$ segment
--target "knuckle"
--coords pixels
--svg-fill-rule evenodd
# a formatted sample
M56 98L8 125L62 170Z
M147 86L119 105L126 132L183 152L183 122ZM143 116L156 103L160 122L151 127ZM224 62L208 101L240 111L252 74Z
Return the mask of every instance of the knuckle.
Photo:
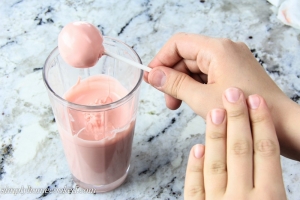
M247 48L248 50L248 46L243 42L235 42L236 45L242 48Z
M200 165L193 165L189 167L189 171L195 173L203 173L203 167Z
M237 110L227 110L227 116L229 120L238 120L244 118L249 116L246 116L246 112L244 110L240 109L235 109Z
M245 43L241 42L235 42L227 38L222 38L218 39L218 51L224 56L228 56L229 51L230 52L233 53L238 51L242 51L246 50L249 51L249 49L247 45Z
M254 124L265 122L269 120L270 120L268 116L269 115L267 115L264 113L257 113L253 114L251 118L251 122Z
M232 150L231 148L233 155L242 155L249 154L251 152L251 148L249 143L246 141L242 141L242 140L240 141L236 141L232 146Z
M187 77L183 75L179 75L175 77L175 79L171 85L170 91L172 96L176 98L178 98L179 94L179 92L182 88L182 85L186 78Z
M205 194L205 190L203 186L202 188L199 184L198 186L192 186L187 189L186 188L185 194L189 197L193 197L197 196L197 197Z
M248 46L243 42L235 42L235 52L243 52L248 54L249 52L250 54L250 50Z
M221 39L217 39L216 47L217 47L219 53L223 54L227 54L225 53L229 50L228 49L233 47L233 44L234 42L227 38L219 38Z
M217 162L213 162L210 166L210 172L213 174L219 174L226 173L227 169L226 164L224 162L218 161Z
M220 38L220 43L224 46L226 47L230 45L233 45L235 43L233 41L227 38Z
M265 116L261 114L256 114L258 115L255 115L251 118L251 122L254 124L264 122L266 118L265 117Z
M226 135L225 136L225 132L219 131L211 131L213 132L209 132L208 135L209 138L214 140L225 139Z
M274 141L268 139L264 139L257 141L255 144L255 152L258 153L263 156L268 156L266 157L270 156L275 155L280 152L278 152L278 148Z

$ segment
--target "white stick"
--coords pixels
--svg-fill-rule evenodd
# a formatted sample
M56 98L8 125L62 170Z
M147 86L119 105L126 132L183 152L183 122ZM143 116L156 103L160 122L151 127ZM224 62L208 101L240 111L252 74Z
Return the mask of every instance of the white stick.
M111 52L107 52L105 49L104 54L105 54L112 57L116 59L124 62L128 64L141 69L145 71L150 72L151 70L151 68L144 65L142 65L138 63L123 57L117 54Z

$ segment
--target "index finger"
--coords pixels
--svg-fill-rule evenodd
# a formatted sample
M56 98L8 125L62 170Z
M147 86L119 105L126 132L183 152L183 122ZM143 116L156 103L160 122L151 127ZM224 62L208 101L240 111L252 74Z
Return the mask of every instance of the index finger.
M207 73L207 66L202 69L202 65L207 65L210 63L212 45L211 45L213 38L195 34L182 33L178 33L173 36L162 48L151 62L149 63L149 67L153 68L159 66L173 67L177 63L182 59L198 61L197 62L199 69L189 69L192 71L202 71L203 73ZM198 66L192 65L193 68ZM202 64L202 62L206 62L204 63Z

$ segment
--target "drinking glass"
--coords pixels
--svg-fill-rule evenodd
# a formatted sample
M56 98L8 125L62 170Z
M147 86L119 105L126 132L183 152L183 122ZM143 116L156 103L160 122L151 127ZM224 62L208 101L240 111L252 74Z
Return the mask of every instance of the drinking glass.
M112 190L116 188L122 184L126 178L130 167L130 160L138 103L139 91L143 75L143 71L111 57L103 55L93 67L87 68L75 68L67 64L62 58L59 53L58 48L55 48L48 57L44 65L43 72L43 78L55 118L58 129L63 145L65 155L75 183L83 188L93 189L97 192L104 192ZM123 87L122 94L118 100L106 99L104 104L92 103L88 105L80 105L66 100L66 97L70 91L74 92L75 86L83 82L94 78L96 80L100 74L105 80L99 83L104 89L99 92L105 96L118 89L113 80L117 80ZM106 50L140 63L142 62L136 52L130 47L124 43L113 38L108 37L104 37L103 45Z

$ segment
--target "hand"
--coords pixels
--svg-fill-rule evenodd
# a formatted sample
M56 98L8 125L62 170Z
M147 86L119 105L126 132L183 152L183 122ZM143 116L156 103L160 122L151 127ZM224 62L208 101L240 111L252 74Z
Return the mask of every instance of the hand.
M165 93L166 106L172 109L177 109L180 105L182 100L188 104L196 113L204 118L211 109L217 107L223 108L221 96L224 90L229 87L238 87L242 89L246 96L256 93L264 97L269 107L280 143L282 154L291 158L300 160L300 128L296 120L300 115L300 107L286 96L278 87L265 71L263 67L258 63L246 45L240 42L233 42L227 39L220 39L207 37L199 35L180 33L172 37L149 64L152 69L150 73L144 73L144 80L159 90Z
M203 117L205 117L209 110L217 106L222 106L221 94L226 88L234 86L241 88L247 95L255 93L263 94L266 99L272 99L276 98L285 99L287 98L267 74L263 68L256 60L247 46L243 43L235 43L228 39L218 39L192 34L181 33L172 37L164 46L151 62L148 66L154 69L149 73L145 73L144 80L165 93L166 105L171 109L176 109L180 106L181 100L185 101L196 113ZM272 101L270 101L270 106L272 109Z
M279 144L276 135L274 126L266 103L262 97L258 95L253 95L249 96L246 103L245 97L242 91L236 88L230 88L225 91L222 98L225 109L213 109L207 115L206 120L207 124L206 131L206 138L205 157L204 154L204 146L199 144L194 146L191 150L187 167L184 191L185 199L195 199L199 200L206 199L211 199L215 200L222 199L250 199L281 200L286 199L280 162Z

